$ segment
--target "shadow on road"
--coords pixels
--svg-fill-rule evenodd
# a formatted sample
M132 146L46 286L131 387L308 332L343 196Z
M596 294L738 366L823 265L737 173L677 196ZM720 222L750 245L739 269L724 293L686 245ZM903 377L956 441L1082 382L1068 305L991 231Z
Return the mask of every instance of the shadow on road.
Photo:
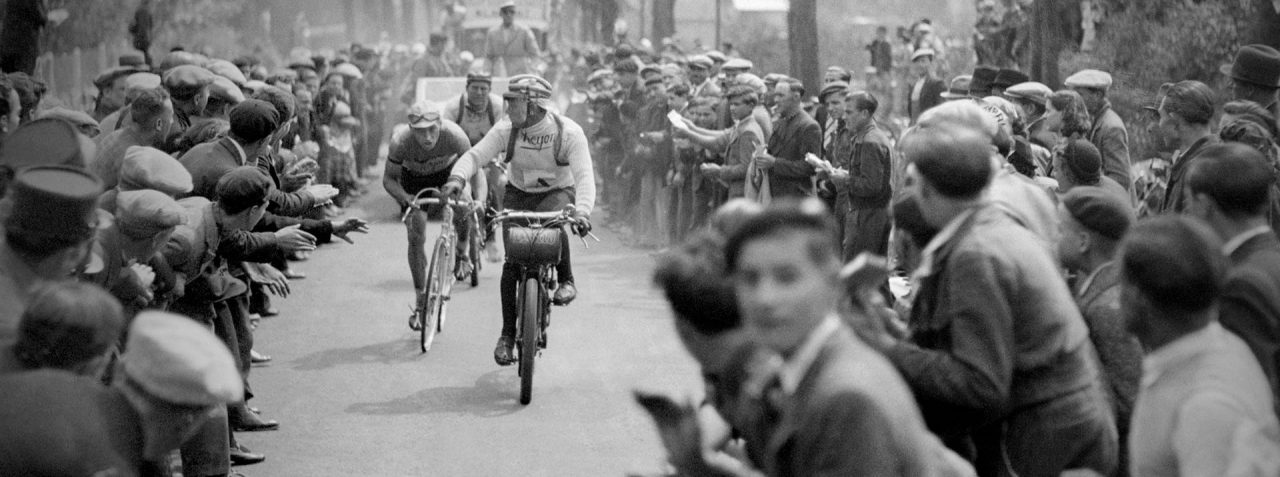
M520 386L518 376L508 370L495 370L479 377L474 387L440 387L426 389L405 397L384 402L356 403L347 408L345 412L373 415L434 414L441 413L465 413L480 417L498 417L511 414L525 408L515 400Z
M364 364L369 363L394 364L421 360L425 355L420 352L417 340L398 339L389 342L369 345L353 348L339 348L320 351L301 357L292 361L293 369L303 371L325 370L339 365L350 364Z

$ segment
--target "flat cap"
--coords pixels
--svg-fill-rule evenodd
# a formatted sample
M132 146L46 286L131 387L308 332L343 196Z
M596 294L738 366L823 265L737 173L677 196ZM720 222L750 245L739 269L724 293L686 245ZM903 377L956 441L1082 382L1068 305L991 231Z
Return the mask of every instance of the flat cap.
M189 52L183 51L171 51L162 59L159 68L162 72L167 71L182 65L189 65L200 66L202 63L197 56Z
M42 165L67 165L83 168L96 156L96 146L88 137L80 133L76 127L63 120L51 118L41 118L26 123L5 137L0 146L0 168L7 168L16 173L27 167Z
M279 128L279 114L270 103L256 99L249 99L241 102L232 108L229 113L228 118L230 125L230 133L237 138L248 143L253 143L265 138Z
M212 84L217 76L203 67L192 65L180 65L167 71L163 77L163 86L176 96L190 96L192 92Z
M468 85L479 82L480 83L492 84L492 79L491 75L483 73L468 73L466 76L466 84Z
M143 70L137 67L131 66L116 66L102 71L93 81L94 86L101 91L109 88L115 80Z
M7 197L12 201L12 207L3 224L6 231L46 239L55 238L73 242L87 239L93 235L96 223L97 198L102 193L102 184L97 178L80 168L58 165L32 167L19 171L9 188Z
M712 62L724 64L727 60L726 56L721 52L717 50L711 50L705 54Z
M753 68L753 64L751 61L741 58L734 58L726 61L722 66L721 70L737 70L748 71Z
M1115 240L1121 240L1134 220L1134 210L1129 204L1115 193L1096 186L1078 186L1070 189L1062 198L1062 204L1071 216L1084 227L1105 237Z
M440 107L436 102L424 99L416 102L410 107L408 112L409 124L411 128L424 128L441 124L442 112Z
M238 86L244 84L247 80L242 71L236 65L229 61L221 59L214 59L205 64L205 68L214 74L228 79Z
M591 73L588 78L588 83L592 83L614 76L614 71L607 69L598 69Z
M922 58L928 58L932 59L936 57L936 53L933 49L927 48L919 48L912 53L911 57L911 61L915 61Z
M1067 77L1064 81L1065 86L1074 88L1077 87L1084 88L1105 89L1109 88L1112 83L1112 78L1110 74L1106 72L1094 69L1086 69L1077 72Z
M99 127L99 122L95 120L88 114L82 111L69 109L60 106L56 106L51 108L40 111L38 118L54 118L63 120L78 128L93 127Z
M785 74L777 73L769 73L762 77L762 79L767 86L775 85L779 82L789 77Z
M271 179L264 173L251 164L233 169L222 176L215 185L215 193L219 203L228 208L242 210L254 206L264 204L272 185Z
M847 93L851 87L847 82L841 81L836 81L824 85L818 95L819 101L825 101L828 95L838 93Z
M690 68L705 69L710 69L713 65L712 59L705 55L692 55L687 58L687 63Z
M655 64L647 64L640 68L639 71L640 75L643 76L647 73L654 73L661 74L662 70L660 66Z
M364 76L360 69L353 64L349 63L342 63L333 67L333 72L353 79L362 79Z
M216 76L209 88L210 97L233 105L238 104L246 99L240 87L227 78L222 76Z
M122 368L125 375L149 394L166 402L191 406L213 406L242 401L244 391L241 379L229 350L213 333L190 318L171 313L158 311L144 311L137 315L130 327L125 353L121 357Z
M160 191L148 189L124 191L117 194L115 220L118 230L126 236L137 239L145 239L154 237L159 233L177 226L185 222L184 210L174 198Z
M657 84L662 84L665 80L660 76L654 76L644 81L644 86L649 86Z
M128 75L125 80L125 84L126 90L143 89L154 89L162 86L162 78L156 74L148 72L139 72Z
M1013 85L1005 89L1004 96L1009 98L1034 102L1042 105L1047 103L1048 97L1052 94L1052 90L1048 86L1038 82L1030 82L1030 81Z
M122 163L118 187L121 191L151 189L173 196L182 195L193 191L193 180L188 170L175 158L155 148L143 146L130 146L125 152Z
M271 86L267 82L259 80L248 80L242 87L242 95L244 90L246 90L251 94L255 94Z

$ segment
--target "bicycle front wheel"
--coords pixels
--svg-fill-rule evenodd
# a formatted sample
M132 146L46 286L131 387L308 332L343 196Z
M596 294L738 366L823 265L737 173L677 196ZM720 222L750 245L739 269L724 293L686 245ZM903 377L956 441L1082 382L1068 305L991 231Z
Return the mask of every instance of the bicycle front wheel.
M451 272L447 266L447 258L446 253L442 251L444 244L438 241L429 263L425 304L422 308L423 317L421 323L422 327L420 331L420 346L422 353L429 351L440 328L442 292L444 287L444 281Z
M531 401L534 369L534 364L538 351L538 340L540 332L542 291L539 281L532 277L526 280L523 286L520 321L519 364L519 372L521 380L520 404L527 405Z
M473 213L470 220L470 231L468 239L468 245L469 257L471 264L470 284L473 288L479 286L479 275L483 261L481 258L484 246L484 231L480 223L480 219L479 214Z

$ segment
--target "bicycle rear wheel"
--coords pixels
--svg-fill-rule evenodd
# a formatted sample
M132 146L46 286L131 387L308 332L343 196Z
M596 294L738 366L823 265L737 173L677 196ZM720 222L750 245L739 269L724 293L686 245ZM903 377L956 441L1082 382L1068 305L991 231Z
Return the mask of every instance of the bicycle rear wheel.
M440 302L442 297L443 281L450 272L448 268L441 267L448 257L441 253L443 245L439 240L429 262L427 282L427 299L422 309L423 317L421 322L420 339L420 347L422 352L427 352L431 347L437 334L440 330Z
M531 401L535 360L538 353L538 340L540 332L542 290L538 281L534 276L525 280L522 291L520 323L519 358L519 372L521 380L520 404L527 405Z

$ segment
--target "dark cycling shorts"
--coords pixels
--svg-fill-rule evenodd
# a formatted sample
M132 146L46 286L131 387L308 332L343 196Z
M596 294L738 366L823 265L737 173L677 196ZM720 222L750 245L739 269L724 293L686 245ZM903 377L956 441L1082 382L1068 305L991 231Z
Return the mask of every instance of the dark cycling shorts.
M575 203L575 189L570 187L538 193L526 192L508 184L505 189L505 198L503 207L512 210L539 212L561 211L566 205Z

